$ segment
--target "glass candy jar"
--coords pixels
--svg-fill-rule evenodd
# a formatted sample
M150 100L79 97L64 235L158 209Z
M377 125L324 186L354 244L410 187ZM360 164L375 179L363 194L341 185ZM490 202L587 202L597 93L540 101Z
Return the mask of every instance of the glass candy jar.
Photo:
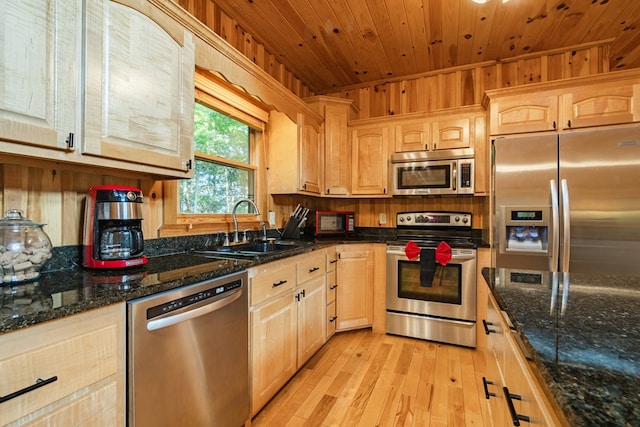
M43 230L44 224L36 223L23 217L23 211L14 209L5 211L5 217L0 220L0 285L8 283L22 282L34 280L40 277L40 269L52 255L52 247L50 239Z

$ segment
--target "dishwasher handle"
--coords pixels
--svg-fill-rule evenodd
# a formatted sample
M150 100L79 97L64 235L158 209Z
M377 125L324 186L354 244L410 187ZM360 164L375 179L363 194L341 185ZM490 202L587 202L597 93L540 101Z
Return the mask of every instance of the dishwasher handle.
M189 320L202 316L221 309L239 299L242 295L243 289L239 288L229 295L224 298L203 306L184 312L170 316L152 320L147 322L147 330L150 331L161 329Z

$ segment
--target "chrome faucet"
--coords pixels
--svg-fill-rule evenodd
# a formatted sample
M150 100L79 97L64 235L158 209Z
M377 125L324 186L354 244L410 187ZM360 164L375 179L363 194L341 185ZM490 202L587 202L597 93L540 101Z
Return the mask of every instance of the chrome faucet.
M236 202L232 210L232 217L234 225L234 233L233 242L238 244L239 240L237 218L236 211L239 205L246 202L254 207L256 216L260 215L259 209L253 201L249 199L242 199Z

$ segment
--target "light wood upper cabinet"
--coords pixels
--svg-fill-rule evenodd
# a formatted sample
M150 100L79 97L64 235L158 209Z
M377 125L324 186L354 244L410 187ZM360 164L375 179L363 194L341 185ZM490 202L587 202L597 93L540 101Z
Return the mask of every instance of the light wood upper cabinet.
M267 129L268 151L268 166L269 192L273 194L302 194L319 195L321 191L321 150L319 132L312 126L305 123L304 114L298 114L297 123L290 120L288 116L275 110L270 112Z
M299 171L299 187L301 191L320 195L322 186L321 181L321 176L322 160L321 153L320 136L318 132L313 126L305 125L298 125L300 134Z
M304 100L316 112L325 119L320 130L323 152L323 183L322 194L329 196L348 196L351 192L352 153L349 143L348 122L356 117L356 110L351 100L324 96L314 96Z
M3 13L0 22L4 37L0 43L3 54L0 59L0 152L85 166L148 173L161 178L187 178L192 176L193 146L194 63L195 49L192 35L153 2L142 0L109 1L103 0L45 2L32 0L13 2L1 0Z
M578 87L568 93L561 95L562 110L564 119L562 125L563 129L636 122L640 121L640 80L626 84L619 84L615 82L592 85L585 87Z
M105 0L89 0L86 5L86 35L85 132L82 154L151 165L176 171L176 175L182 177L192 176L193 146L193 121L195 50L193 37L184 27L146 0L127 0L120 2Z
M404 152L430 150L430 132L431 124L426 120L419 120L403 123L395 124L395 152Z
M352 182L352 195L385 196L390 196L388 179L389 147L389 125L372 125L364 127L352 127L352 157L353 161Z
M488 107L490 114L490 135L497 135L550 131L562 131L579 128L640 122L640 73L637 69L606 73L585 77L528 85L512 88L491 90L486 92L483 104Z
M471 133L471 128L473 121L473 117L459 117L461 118L442 119L433 121L432 150L442 150L460 148L468 148L472 146Z
M126 393L125 374L126 356L125 303L119 303L16 331L0 335L0 396L6 396L30 386L35 386L41 380L40 386L2 403L0 413L0 425L31 425L44 426L49 425L72 426L86 425L99 426L124 426Z
M490 112L490 126L492 135L496 135L545 131L553 131L557 129L559 120L558 111L558 95L554 92L543 92L537 93L520 94L511 96L505 96L491 103Z
M76 140L71 147L67 142L70 133L79 140L78 112L79 95L80 53L78 48L81 35L81 1L47 2L36 0L24 0L20 1L0 0L0 26L2 34L0 41L0 122L0 151L11 153L22 152L20 144L70 151L75 148ZM65 152L61 151L58 158L64 160Z

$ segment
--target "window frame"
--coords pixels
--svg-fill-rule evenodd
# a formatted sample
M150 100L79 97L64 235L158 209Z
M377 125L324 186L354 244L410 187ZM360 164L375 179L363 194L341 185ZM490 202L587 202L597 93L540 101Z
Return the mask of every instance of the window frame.
M259 101L243 92L220 77L206 70L196 69L195 80L196 91L194 101L213 109L249 126L249 164L222 158L204 153L194 153L194 162L201 158L222 164L253 171L254 178L253 187L254 201L262 214L258 217L252 213L248 214L242 213L237 215L239 229L258 229L261 221L265 221L267 208L266 181L266 148L264 143L265 137L264 133L269 113L266 107ZM159 231L159 237L164 237L191 234L203 234L221 231L232 232L233 224L231 212L219 214L195 214L181 213L179 207L180 197L178 180L163 182L164 202L164 222Z

